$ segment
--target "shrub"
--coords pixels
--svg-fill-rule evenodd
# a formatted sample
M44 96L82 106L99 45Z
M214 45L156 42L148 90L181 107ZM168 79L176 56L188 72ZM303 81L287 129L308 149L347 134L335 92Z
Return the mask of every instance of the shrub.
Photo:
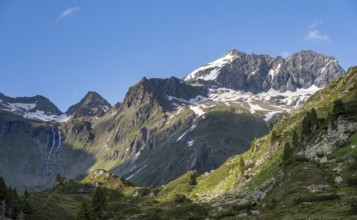
M314 202L323 201L334 200L339 199L339 195L335 193L323 194L319 194L311 193L306 195L300 196L294 199L294 201L296 204L300 204L304 202Z
M275 142L277 139L277 135L275 130L273 130L271 136L271 143L272 145L274 141Z
M349 185L353 186L357 185L357 176L351 176L347 178L347 181Z
M293 149L290 144L291 143L287 142L285 144L283 153L282 158L284 165L290 165L293 161Z
M350 206L350 210L351 214L357 214L357 199L355 199L351 201Z
M309 161L309 160L306 156L302 155L298 155L295 157L295 161L298 162L304 162L308 163Z

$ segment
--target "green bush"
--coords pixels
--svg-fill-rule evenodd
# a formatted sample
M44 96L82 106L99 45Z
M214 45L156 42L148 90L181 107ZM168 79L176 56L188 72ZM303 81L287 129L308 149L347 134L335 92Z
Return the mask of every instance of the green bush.
M357 176L351 176L347 178L347 181L349 185L353 186L357 185Z
M351 214L357 214L357 199L355 199L351 201L350 206L350 210Z
M295 157L295 161L298 162L308 163L309 161L309 159L304 155L298 155Z
M300 204L304 202L315 202L322 201L335 200L339 199L339 195L335 193L323 194L319 194L312 193L308 194L305 195L301 196L300 196L294 199L295 204Z
M277 135L275 130L273 130L271 134L271 144L273 144L277 139Z

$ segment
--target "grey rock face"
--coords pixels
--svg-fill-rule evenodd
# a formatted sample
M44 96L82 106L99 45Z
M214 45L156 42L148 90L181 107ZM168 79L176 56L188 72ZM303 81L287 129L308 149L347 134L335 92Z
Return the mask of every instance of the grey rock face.
M97 93L92 91L89 91L83 99L78 103L72 106L67 110L66 114L75 117L92 117L96 116L99 117L104 115L108 109L112 107L108 102Z
M228 88L255 93L265 92L272 88L281 92L288 91L294 91L299 88L308 88L314 85L318 87L323 87L334 79L345 75L345 71L339 66L338 62L334 57L330 57L319 54L312 51L301 51L285 59L279 56L274 58L266 55L247 54L234 50L217 60L201 67L189 75L185 77L185 81L189 83L198 83L211 86L215 86Z
M172 102L168 102L168 96L171 96L182 99L187 100L197 97L199 95L203 96L207 96L209 90L205 87L199 86L194 86L187 84L183 81L174 77L164 79L159 79L155 78L151 79L144 78L134 86L130 87L127 93L122 105L120 105L121 110L124 110L133 106L139 107L145 105L151 105L158 104L166 110L172 110Z

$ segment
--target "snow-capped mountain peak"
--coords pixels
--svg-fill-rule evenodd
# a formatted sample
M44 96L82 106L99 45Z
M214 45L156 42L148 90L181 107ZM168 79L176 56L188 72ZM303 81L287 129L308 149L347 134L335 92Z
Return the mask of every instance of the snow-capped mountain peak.
M20 97L14 98L8 97L0 93L0 110L5 111L11 112L22 116L26 118L39 120L43 121L64 122L70 118L65 114L64 114L48 99L42 96L26 97Z
M220 71L221 70L219 69L225 65L232 63L232 61L240 57L240 52L236 50L232 50L220 58L216 60L202 66L192 72L187 76L184 79L184 81L188 81L192 79L215 80L216 79ZM197 76L197 72L198 73L203 71L207 71L208 74L203 75L201 76Z
M327 56L310 51L301 51L285 59L279 56L273 57L266 55L247 54L234 50L214 61L200 67L183 79L188 83L206 85L212 87L227 88L249 92L255 94L265 92L272 88L281 92L290 91L294 91L300 88L308 88L314 85L318 87L323 87L334 79L345 75L345 71L339 66L337 60L333 57Z

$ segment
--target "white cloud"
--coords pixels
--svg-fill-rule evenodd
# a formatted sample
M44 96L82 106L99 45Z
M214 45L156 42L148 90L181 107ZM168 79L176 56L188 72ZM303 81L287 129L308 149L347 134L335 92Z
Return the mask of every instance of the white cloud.
M305 35L305 40L309 41L313 41L318 42L324 41L326 42L330 40L330 36L329 35L320 33L320 30L319 32L318 27L324 23L323 20L322 20L312 23L308 28L308 32L306 36Z
M81 9L80 7L76 6L77 7L68 8L61 13L58 18L58 20L60 20L66 17L73 15L75 13L80 11Z
M311 29L308 33L305 38L306 40L323 41L329 41L330 37L330 36L326 34L322 34L316 29L312 30Z
M317 21L311 24L309 27L310 30L314 29L318 26L323 24L325 22L322 20L318 20L320 21Z
M290 56L290 53L288 51L284 51L280 53L280 56L284 58L284 59Z

